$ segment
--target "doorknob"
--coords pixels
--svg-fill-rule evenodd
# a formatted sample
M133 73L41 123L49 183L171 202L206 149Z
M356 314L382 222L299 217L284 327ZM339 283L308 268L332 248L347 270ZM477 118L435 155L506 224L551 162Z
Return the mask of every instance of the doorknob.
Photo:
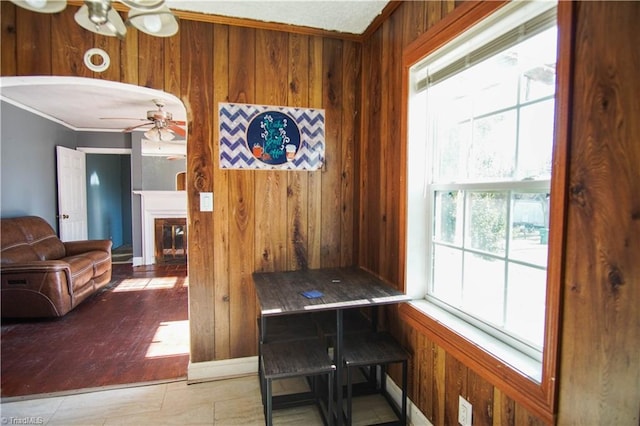
M64 219L68 219L69 217L69 215L65 214L63 214L62 217Z

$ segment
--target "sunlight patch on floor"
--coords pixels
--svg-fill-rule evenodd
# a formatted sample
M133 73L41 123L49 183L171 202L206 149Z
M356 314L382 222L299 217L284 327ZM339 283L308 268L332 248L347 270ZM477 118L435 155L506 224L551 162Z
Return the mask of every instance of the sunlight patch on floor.
M166 357L170 356L189 355L189 320L182 321L174 321L162 322L156 331L153 340L149 346L145 357L149 358Z
M176 277L159 277L155 278L134 278L124 279L117 287L112 290L114 292L121 292L147 290L170 289L179 286L186 287L188 282L184 278Z

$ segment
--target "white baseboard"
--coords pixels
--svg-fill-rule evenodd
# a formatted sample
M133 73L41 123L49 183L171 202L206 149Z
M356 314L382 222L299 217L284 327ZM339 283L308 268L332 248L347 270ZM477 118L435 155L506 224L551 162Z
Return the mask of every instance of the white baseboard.
M143 257L133 257L132 262L132 266L139 266L143 265Z
M258 356L251 356L253 357L238 358L216 361L212 361L193 363L189 362L187 374L187 382L192 383L225 379L257 374L258 370Z
M426 417L413 403L408 397L407 400L407 421L409 425L418 426L433 426L431 422ZM387 375L386 385L387 387L387 391L398 407L401 407L401 403L402 391L391 378L391 377Z

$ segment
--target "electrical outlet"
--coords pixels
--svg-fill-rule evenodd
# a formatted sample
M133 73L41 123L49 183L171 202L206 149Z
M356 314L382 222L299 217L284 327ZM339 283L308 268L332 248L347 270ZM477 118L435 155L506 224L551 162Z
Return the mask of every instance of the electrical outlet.
M461 396L459 396L459 404L458 417L458 421L461 426L472 426L472 405L465 399Z

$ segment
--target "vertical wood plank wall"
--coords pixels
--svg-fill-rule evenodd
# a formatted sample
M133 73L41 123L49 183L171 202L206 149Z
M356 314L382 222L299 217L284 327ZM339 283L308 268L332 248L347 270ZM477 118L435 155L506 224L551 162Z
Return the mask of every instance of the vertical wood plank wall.
M559 383L560 396L558 424L640 425L640 32L637 25L640 20L640 2L631 2L576 2L576 37L572 119L572 145L570 150L568 236L562 338L560 350L561 373Z
M74 6L57 15L36 14L1 1L1 75L63 75L102 78L161 89L180 97L188 110L189 124L187 187L189 210L191 362L198 362L256 355L256 303L250 276L253 271L358 264L381 274L391 282L398 283L399 198L403 196L402 166L398 155L402 49L455 8L456 1L404 2L363 44L315 35L305 35L182 20L179 33L170 39L158 39L130 30L124 42L86 33L73 20ZM640 67L636 24L640 19L639 2L580 2L578 12L575 106L571 155L572 200L570 206L561 355L559 424L638 424L640 394L638 357L640 318L638 312L640 218L640 141L637 71ZM218 102L244 102L325 108L327 120L327 163L321 171L288 173L278 172L223 171L218 168ZM421 333L401 322L392 308L385 311L390 326L413 353L409 397L434 425L457 424L457 395L465 396L474 406L474 425L542 424L524 408ZM103 75L89 72L82 63L83 54L89 47L101 47L111 55L112 65ZM214 192L214 213L199 213L198 192Z

